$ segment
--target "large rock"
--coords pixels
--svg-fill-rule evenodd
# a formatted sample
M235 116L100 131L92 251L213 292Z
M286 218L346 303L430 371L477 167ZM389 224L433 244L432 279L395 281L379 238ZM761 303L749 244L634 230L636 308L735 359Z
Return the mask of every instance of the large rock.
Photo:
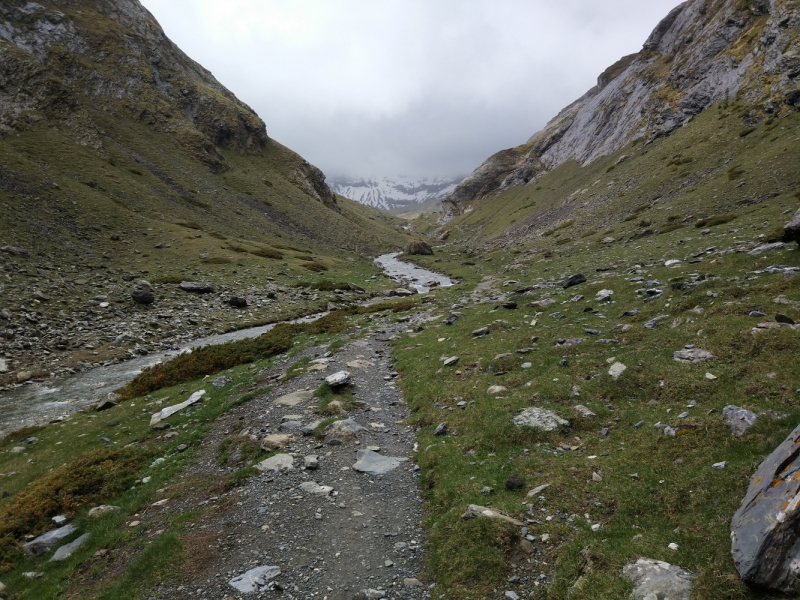
M357 461L353 466L353 470L373 475L383 475L399 467L403 462L407 462L408 458L393 457L383 456L370 450L359 450L357 453Z
M179 289L189 292L199 293L201 294L210 293L214 292L214 287L209 284L199 282L187 281L182 281L179 285Z
M412 241L407 244L404 250L404 254L415 255L433 255L433 251L430 246L426 243L422 241Z
M800 210L799 208L791 220L784 227L784 236L783 240L786 242L794 241L800 244Z
M273 403L281 406L294 407L314 397L314 391L297 391L277 398Z
M324 430L325 439L329 441L335 440L341 442L347 442L355 440L358 432L363 431L365 428L359 425L351 419L335 421Z
M718 357L707 351L699 348L691 347L691 345L681 350L673 352L673 357L675 361L683 363L697 363L715 359Z
M345 385L349 383L351 379L351 374L347 371L339 371L325 378L326 384L331 387L339 387Z
M23 545L22 550L30 556L40 556L56 545L61 541L76 531L76 527L70 524L48 532Z
M623 576L631 581L634 585L633 596L634 600L690 600L691 581L695 577L692 573L678 566L654 559L641 558L635 563L627 565L623 568Z
M255 465L257 469L263 472L269 471L278 472L285 470L293 470L294 458L288 454L277 454Z
M800 592L800 515L800 425L762 463L752 477L746 494L731 523L732 555L740 575L745 582L756 587L766 588L794 595Z
M58 562L68 559L90 536L89 532L82 535L72 542L58 548L50 560L52 562Z
M531 407L524 410L513 419L514 424L519 427L528 426L546 431L553 431L557 429L561 426L568 426L569 422L561 417L553 411L536 407Z
M753 412L733 405L728 405L723 410L722 414L723 420L730 425L732 433L735 437L742 437L751 426L752 428L758 416Z
M147 305L151 304L155 302L155 295L153 287L149 282L141 279L131 291L131 297L134 302L138 304Z
M561 284L564 289L566 289L582 283L586 282L586 276L582 273L578 273L571 276Z
M261 566L252 569L241 575L229 581L229 584L240 592L246 594L258 591L260 587L265 586L267 582L281 574L280 568L276 566Z
M271 434L261 440L261 446L265 451L269 451L281 449L295 442L294 436L290 434Z

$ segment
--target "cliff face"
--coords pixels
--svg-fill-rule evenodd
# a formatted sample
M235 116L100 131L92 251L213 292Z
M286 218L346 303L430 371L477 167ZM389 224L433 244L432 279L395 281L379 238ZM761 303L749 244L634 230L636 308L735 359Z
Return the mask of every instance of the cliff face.
M216 80L211 73L192 60L170 41L151 14L136 0L58 0L35 2L12 0L0 3L0 136L26 130L41 121L71 130L82 144L102 150L104 142L100 127L91 116L95 111L135 119L174 137L196 158L214 172L226 171L228 166L219 149L250 153L260 153L269 141L264 121ZM322 177L322 183L308 186L316 198L335 207L335 198ZM302 159L298 157L298 166L306 171Z
M670 133L719 100L741 94L752 108L743 118L744 125L754 125L767 115L800 108L800 2L796 0L689 0L676 7L659 23L638 54L626 56L598 77L598 85L563 110L540 131L519 147L500 152L489 158L443 201L442 219L446 220L462 213L469 201L486 197L514 186L531 183L543 174L570 159L586 164L618 150L637 138L650 140Z

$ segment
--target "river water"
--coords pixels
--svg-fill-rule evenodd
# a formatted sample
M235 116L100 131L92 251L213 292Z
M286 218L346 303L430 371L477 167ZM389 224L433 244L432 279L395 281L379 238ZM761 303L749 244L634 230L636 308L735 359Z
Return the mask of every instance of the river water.
M144 369L194 348L248 338L256 337L272 329L276 324L272 324L208 337L184 343L175 350L154 353L111 365L69 375L60 376L46 381L27 384L13 390L0 393L0 437L23 427L39 424L80 411L94 404L131 380ZM386 274L400 283L416 289L421 293L427 293L432 282L442 286L454 285L449 278L425 269L397 260L398 253L379 256L375 261ZM322 313L291 321L298 323L314 321L328 313Z

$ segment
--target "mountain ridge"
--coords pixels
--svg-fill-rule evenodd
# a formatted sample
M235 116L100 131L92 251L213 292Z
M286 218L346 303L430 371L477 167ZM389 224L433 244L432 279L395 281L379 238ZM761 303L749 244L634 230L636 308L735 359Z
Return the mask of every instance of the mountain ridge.
M330 178L330 185L334 192L350 199L382 210L395 211L406 209L411 209L418 204L434 199L443 198L453 190L464 177L444 178L437 177L417 179L401 176L392 178L388 177L350 178L338 176Z

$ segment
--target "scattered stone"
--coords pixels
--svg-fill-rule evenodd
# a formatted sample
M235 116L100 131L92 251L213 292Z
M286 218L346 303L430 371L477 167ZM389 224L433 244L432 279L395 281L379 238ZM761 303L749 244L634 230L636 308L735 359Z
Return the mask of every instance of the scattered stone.
M488 518L502 520L510 523L518 527L524 526L524 523L506 515L497 510L477 505L469 505L466 510L461 516L462 519L483 518Z
M708 380L713 381L718 379L719 378L711 373L707 372L704 377Z
M40 291L36 291L33 295L33 298L41 302L48 302L50 299L50 297Z
M610 244L616 242L616 239L612 237L608 236L608 237L603 238L600 243L603 244Z
M583 405L577 405L572 408L582 417L589 419L594 419L598 416L587 407Z
M713 463L712 468L720 470L726 468L728 464L726 460L721 462Z
M784 227L784 239L788 242L794 241L800 244L800 210L799 208L791 220Z
M578 273L571 276L561 284L564 289L567 289L576 285L586 282L587 280L583 273Z
M771 251L778 250L784 248L785 243L781 242L776 242L759 246L748 252L749 256L757 256L764 253Z
M225 376L214 379L212 382L213 387L218 389L224 387L229 384L233 382L232 378Z
M514 473L506 480L505 485L506 489L513 491L521 490L525 484L524 479L518 474Z
M443 361L443 366L452 366L456 364L459 360L459 356L455 356L447 358Z
M614 291L609 289L604 289L597 292L596 296L596 300L600 302L608 301L614 293Z
M104 398L106 399L101 399L95 407L95 411L100 412L113 408L118 405L109 398Z
M694 575L678 566L654 559L640 558L635 563L627 565L623 568L623 576L631 581L634 585L633 596L634 600L651 600L655 599L674 600L690 600L691 583Z
M319 466L319 462L318 455L309 455L304 457L304 467L308 470L316 470Z
M131 298L136 304L149 305L155 303L155 293L152 284L145 280L140 280L131 291Z
M101 506L94 507L89 510L88 515L90 517L97 518L101 516L110 512L116 511L121 508L117 506L107 505L99 505Z
M346 371L339 371L325 378L325 383L331 387L340 387L349 383L351 379L351 374Z
M179 288L184 291L196 293L201 294L213 293L215 291L213 285L198 282L188 281L183 281L179 284Z
M671 260L667 260L664 264L665 267L671 267L680 265L682 261L677 259L669 259Z
M151 427L157 424L164 419L186 408L199 402L205 394L205 390L199 390L193 393L186 401L160 410L152 415L150 423Z
M330 443L333 441L340 443L353 441L357 438L357 433L366 429L351 419L342 420L336 421L327 427L324 432L326 440Z
M692 347L688 347L681 350L673 352L673 356L675 361L683 363L696 363L716 359L717 357L708 351L698 348Z
M787 316L782 314L776 314L775 317L775 321L778 323L786 324L790 325L794 325L796 324L794 320Z
M277 398L273 403L280 406L294 407L314 397L314 391L297 391Z
M518 308L517 302L513 301L506 301L508 302L504 302L501 306L505 309L513 310Z
M761 463L751 479L747 492L731 523L732 555L740 575L747 584L762 588L766 588L795 596L800 590L800 579L797 575L797 550L800 543L798 536L798 524L800 495L800 425Z
M364 289L356 284L351 282L347 282L348 287L353 291L357 293L364 293L365 291Z
M281 449L295 442L294 436L290 434L271 434L261 440L261 447L266 451L271 451Z
M556 346L564 348L571 347L582 344L585 341L584 338L561 338L556 341Z
M488 335L489 331L489 327L482 327L472 332L472 335L476 337Z
M496 396L504 393L508 391L508 388L501 386L497 385L499 386L492 386L488 388L487 393L488 394L494 396Z
M276 566L261 566L250 570L243 574L229 581L230 585L242 593L252 593L258 591L260 587L265 586L267 582L281 574L280 568Z
M299 488L308 493L323 496L329 496L334 489L330 486L324 486L320 485L315 482L311 481L300 483Z
M519 600L519 597L515 592L511 591L505 591L504 596L507 600Z
M446 422L442 422L444 423L439 424L436 429L435 428L434 435L435 437L447 435L448 426Z
M287 454L277 454L255 465L257 469L263 472L270 471L279 472L285 470L293 470L294 460L292 456Z
M249 305L246 297L238 296L233 296L227 300L227 304L235 308L245 308Z
M487 496L493 494L495 490L491 487L485 486L480 491L481 494Z
M619 362L615 362L609 369L608 373L613 379L617 379L626 371L627 367L623 364Z
M70 556L91 536L87 533L82 535L73 541L58 548L50 560L52 562L59 562L65 560Z
M54 530L49 531L28 542L22 546L23 551L30 556L40 556L56 545L61 541L76 531L78 529L73 525L70 524Z
M14 256L18 256L24 258L30 258L30 253L25 249L9 245L7 245L0 248L0 251L10 254Z
M728 405L723 409L722 416L723 420L728 423L731 429L732 433L735 437L742 437L746 432L750 428L754 425L757 419L757 415L753 412L733 405Z
M357 453L357 461L352 468L356 471L363 472L372 475L383 475L399 467L403 462L407 462L408 458L392 457L387 457L368 450L359 450Z
M404 587L422 587L422 582L415 578L404 578L403 583Z
M66 516L60 515L51 518L51 519L57 527L61 527L67 524L68 520Z
M535 487L527 493L527 497L531 498L540 495L543 491L551 486L551 484L545 484Z
M525 426L541 429L545 431L553 431L557 429L561 426L569 426L569 422L551 410L535 407L531 407L525 409L513 419L513 423L518 427Z

